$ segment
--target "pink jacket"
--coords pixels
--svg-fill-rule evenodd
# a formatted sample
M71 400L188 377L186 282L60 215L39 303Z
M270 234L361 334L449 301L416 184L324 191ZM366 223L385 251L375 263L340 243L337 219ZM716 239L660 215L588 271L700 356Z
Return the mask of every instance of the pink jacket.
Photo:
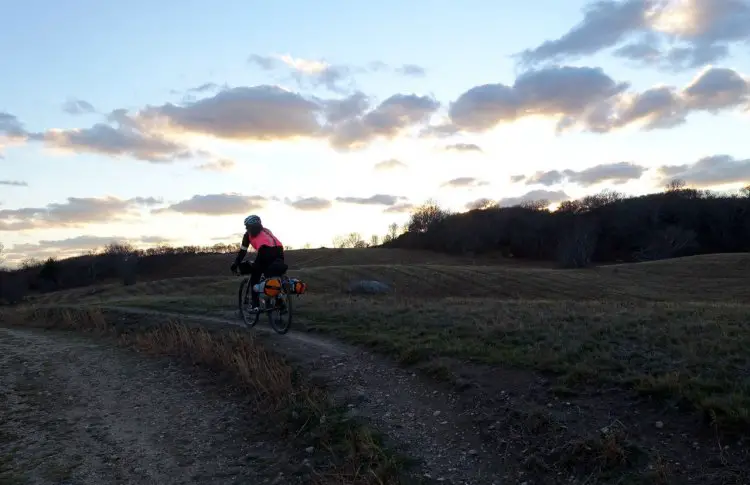
M253 237L247 232L245 236L250 245L257 251L261 246L268 246L270 247L283 246L282 244L273 234L269 229L263 228L257 236ZM247 249L246 246L242 249ZM245 244L241 245L245 246Z

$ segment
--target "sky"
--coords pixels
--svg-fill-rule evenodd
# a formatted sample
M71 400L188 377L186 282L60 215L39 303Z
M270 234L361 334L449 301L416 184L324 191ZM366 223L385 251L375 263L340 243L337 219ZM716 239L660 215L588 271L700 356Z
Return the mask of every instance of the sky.
M3 19L0 35L0 236L5 264L12 266L29 257L68 257L125 239L136 246L239 243L244 216L256 213L286 246L331 246L334 237L358 231L365 238L386 233L389 224L407 222L410 210L430 199L453 211L465 211L484 198L505 206L542 198L553 204L608 189L634 195L657 191L676 177L693 187L731 190L750 184L750 94L750 0L630 0L432 1L321 2L225 0L221 5L195 0L109 2L74 0L64 2L0 0Z

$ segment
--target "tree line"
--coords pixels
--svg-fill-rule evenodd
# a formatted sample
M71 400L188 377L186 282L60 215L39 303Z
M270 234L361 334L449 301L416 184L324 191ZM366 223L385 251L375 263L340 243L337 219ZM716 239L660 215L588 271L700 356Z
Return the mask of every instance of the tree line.
M708 253L750 251L750 186L735 193L725 193L689 188L680 180L670 182L663 192L631 197L609 190L580 199L562 202L556 210L548 211L549 201L532 201L511 207L501 207L488 200L467 212L455 213L442 209L435 201L426 203L411 214L405 233L384 244L385 247L432 250L455 254L479 254L501 250L505 256L558 262L561 267L577 268L596 263L645 261Z

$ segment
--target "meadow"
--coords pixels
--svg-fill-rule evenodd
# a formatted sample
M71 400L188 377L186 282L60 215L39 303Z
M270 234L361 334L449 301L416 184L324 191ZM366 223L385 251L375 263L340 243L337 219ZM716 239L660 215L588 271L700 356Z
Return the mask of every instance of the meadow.
M288 251L290 274L308 282L310 293L298 299L293 332L339 341L371 351L483 405L483 419L505 432L493 436L493 446L524 446L506 453L507 466L521 462L529 477L556 475L597 477L597 483L741 483L747 479L746 431L750 422L750 369L748 320L750 288L747 284L750 255L743 253L693 256L652 262L602 265L583 269L562 269L495 256L477 258L453 257L427 251L369 248ZM33 296L28 303L36 308L86 308L107 311L136 309L175 314L235 319L237 278L227 274L227 255L197 255L127 287L118 281ZM366 296L349 292L351 282L370 278L389 285L389 294ZM524 433L512 431L523 422ZM529 465L527 455L537 457Z

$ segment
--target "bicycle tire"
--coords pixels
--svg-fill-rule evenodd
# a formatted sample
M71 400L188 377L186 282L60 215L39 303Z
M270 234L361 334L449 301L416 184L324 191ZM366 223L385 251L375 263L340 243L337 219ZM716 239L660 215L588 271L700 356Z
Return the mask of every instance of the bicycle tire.
M239 286L238 297L238 304L239 310L244 326L249 329L253 327L258 323L260 316L259 312L252 313L248 311L247 307L244 303L245 299L250 297L250 291L252 291L252 287L248 279L243 279Z
M280 310L275 309L269 313L269 325L279 334L286 334L290 330L292 323L292 318L293 314L292 307L292 300L289 294L285 293L286 310L285 315L281 314ZM286 324L281 324L284 316L286 316Z
M268 322L277 334L283 335L288 332L291 327L292 329L292 299L288 289L289 278L284 278L281 285L283 289L284 301L286 304L286 311L284 316L282 315L280 310L275 309L272 311L268 312ZM282 324L285 315L286 316L286 323Z

